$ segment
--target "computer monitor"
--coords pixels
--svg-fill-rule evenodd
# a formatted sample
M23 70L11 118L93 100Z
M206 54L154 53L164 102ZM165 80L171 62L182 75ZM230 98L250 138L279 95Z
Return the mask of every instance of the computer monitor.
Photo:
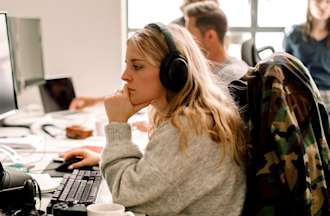
M28 86L36 85L41 84L44 80L44 73L43 54L42 49L41 26L40 19L34 18L26 18L8 17L9 35L12 47L13 58L14 68L14 74L16 78L16 84L19 91L23 89Z
M16 95L14 85L14 78L13 74L11 56L9 39L8 35L7 20L6 14L0 11L0 119L4 118L17 110L17 106Z
M75 97L75 92L73 84L71 78L67 77L65 77L61 78L47 79L43 84L39 86L40 93L45 113L60 111L68 110L69 108L70 103Z
M13 74L11 56L9 39L8 35L7 20L6 14L0 11L0 119L4 118L8 115L14 112L17 108L16 96L15 92L14 83L14 78ZM2 161L0 161L0 208L3 210L8 208L13 209L19 208L21 206L25 203L25 198L27 191L25 187L26 182L32 178L30 176L21 172L16 171L12 170L5 170L2 165ZM0 153L7 153L6 149L11 149L8 147L4 147L4 145L0 145L1 149ZM28 196L31 196L30 192Z

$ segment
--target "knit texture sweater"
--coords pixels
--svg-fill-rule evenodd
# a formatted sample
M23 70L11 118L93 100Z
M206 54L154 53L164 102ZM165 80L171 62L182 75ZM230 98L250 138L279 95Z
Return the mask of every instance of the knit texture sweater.
M183 152L180 148L178 130L170 123L163 123L154 131L143 154L131 139L131 129L129 124L112 122L105 127L107 143L102 153L101 170L112 194L113 202L123 204L127 210L151 216L203 216L208 215L213 216L236 216L241 214L245 197L246 187L246 180L243 168L237 165L231 157L227 155L221 156L222 149L207 135L194 135L191 131L188 135L187 148Z

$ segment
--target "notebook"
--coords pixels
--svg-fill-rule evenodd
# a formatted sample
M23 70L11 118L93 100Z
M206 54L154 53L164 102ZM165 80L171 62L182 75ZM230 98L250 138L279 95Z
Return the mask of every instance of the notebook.
M42 194L43 193L47 193L55 191L56 189L59 185L60 179L58 179L50 178L52 177L48 174L40 174L30 173L30 174L37 182L40 188Z

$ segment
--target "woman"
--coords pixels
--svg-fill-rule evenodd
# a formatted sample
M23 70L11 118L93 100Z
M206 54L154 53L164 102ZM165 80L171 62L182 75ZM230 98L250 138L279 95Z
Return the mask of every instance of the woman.
M240 165L240 150L244 143L244 127L238 111L230 96L226 94L214 83L206 60L191 36L186 30L176 25L159 28L154 25L149 25L137 32L128 40L126 55L126 68L121 77L126 83L125 87L112 96L105 99L105 105L109 123L106 127L107 144L102 154L101 169L111 191L114 202L122 204L131 211L149 215L240 215L244 201L246 188L244 167ZM152 113L151 121L152 129L150 140L143 155L131 140L131 129L127 121L129 117L147 105L151 105ZM187 72L181 89L163 81L163 73L172 73L173 71L163 71L164 64L171 64L166 61L168 52L173 53L173 48L178 51L180 65L182 61L187 67L174 72L178 77ZM86 160L97 162L97 156L85 152Z
M303 24L294 26L289 34L286 35L284 42L285 51L299 58L309 70L314 80L320 91L323 100L327 108L328 112L330 112L330 40L330 0L308 0L307 21Z

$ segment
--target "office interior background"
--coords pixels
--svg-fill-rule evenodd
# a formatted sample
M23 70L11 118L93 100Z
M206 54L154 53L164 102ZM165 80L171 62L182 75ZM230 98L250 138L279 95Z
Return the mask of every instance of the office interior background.
M168 23L181 15L180 6L183 0L99 0L95 1L89 0L31 0L27 1L15 0L1 0L1 10L7 12L8 16L18 17L37 18L41 19L41 28L43 55L43 61L46 78L68 76L72 77L77 96L97 96L109 94L121 86L120 76L124 66L126 39L133 32L151 22L159 22ZM219 0L220 6L226 14L229 21L228 45L229 54L240 58L240 46L243 41L253 37L256 41L256 47L270 45L274 47L276 51L282 51L282 40L285 29L291 25L301 23L305 21L306 8L307 0ZM30 87L21 92L19 96L19 106L23 107L30 103L39 103L40 98L35 96L38 92L35 87Z

